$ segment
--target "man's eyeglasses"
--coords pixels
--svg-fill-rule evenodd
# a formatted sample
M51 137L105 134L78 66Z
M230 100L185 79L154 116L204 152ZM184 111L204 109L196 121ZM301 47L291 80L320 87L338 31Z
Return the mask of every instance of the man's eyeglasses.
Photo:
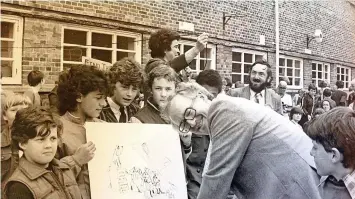
M184 113L184 118L181 122L179 126L179 131L183 133L186 133L190 131L191 127L191 125L186 122L189 120L193 120L196 116L196 110L190 107L191 108L187 108Z

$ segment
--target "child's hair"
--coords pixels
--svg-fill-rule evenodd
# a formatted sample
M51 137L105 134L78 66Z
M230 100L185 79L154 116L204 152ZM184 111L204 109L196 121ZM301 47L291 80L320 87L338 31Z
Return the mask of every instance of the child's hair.
M346 107L337 107L321 115L316 119L312 120L308 126L307 133L311 139L315 140L318 143L322 144L324 148L327 152L331 152L332 148L337 148L344 156L343 164L345 168L355 169L355 111L352 110Z
M30 72L27 77L28 84L33 87L34 86L38 86L36 85L40 84L44 77L44 75L41 71L37 70L34 70Z
M30 99L26 96L21 94L16 94L10 91L11 92L6 92L2 93L1 104L2 102L2 114L10 108L14 106L21 105L31 105L32 103Z
M143 85L144 81L144 74L143 69L142 69L140 64L133 59L131 58L123 58L117 62L113 64L113 65L108 73L108 78L110 82L110 96L114 95L113 94L113 91L117 82L119 82L122 84L127 85L131 85L140 89Z
M48 110L47 109L31 106L24 109L19 110L16 115L11 130L12 135L12 139L16 147L17 147L19 143L26 143L29 139L33 139L37 136L45 137L49 135L51 128L57 128L58 137L60 137L62 130L62 125L59 119Z
M311 83L308 87L308 91L313 90L317 91L317 88L315 84Z
M209 69L206 70L204 70L199 73L196 79L196 82L201 85L206 85L212 87L217 88L219 94L222 90L222 86L223 84L221 75L215 70Z
M152 89L152 86L155 78L164 78L169 81L173 81L175 84L176 86L178 79L178 77L176 72L170 67L164 64L162 64L154 68L149 72L147 80L147 84L149 89Z
M312 115L313 119L316 115L320 115L326 112L325 111L323 108L317 108L313 111Z
M304 113L302 109L299 107L293 107L290 112L289 117L290 121L291 120L293 119L293 115L296 114L301 114L302 115Z
M74 66L68 71L67 78L64 82L60 82L58 86L57 93L58 97L59 111L60 115L64 114L68 111L75 111L77 107L77 99L81 95L86 96L89 92L100 91L106 96L108 92L108 82L106 76L103 71L98 70L95 66L81 65L78 66Z

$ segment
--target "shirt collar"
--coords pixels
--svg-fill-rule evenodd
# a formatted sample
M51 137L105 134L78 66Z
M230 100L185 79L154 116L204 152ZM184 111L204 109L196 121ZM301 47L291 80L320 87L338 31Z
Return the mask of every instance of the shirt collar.
M116 114L120 113L120 106L113 101L111 97L107 97L107 101L110 107L114 114Z
M257 93L251 89L250 90L250 95L251 97L255 97L255 96ZM262 98L263 96L264 98L265 93L265 89L263 89L260 93Z
M352 199L355 199L355 169L353 172L347 175L343 178L344 183L348 191L349 192Z

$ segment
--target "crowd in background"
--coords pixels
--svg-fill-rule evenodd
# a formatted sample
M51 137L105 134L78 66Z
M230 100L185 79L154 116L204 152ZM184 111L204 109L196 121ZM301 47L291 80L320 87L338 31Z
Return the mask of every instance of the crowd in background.
M273 79L270 64L264 60L257 60L251 67L249 74L249 86L238 81L234 84L214 70L206 69L197 75L192 74L189 64L206 46L209 36L204 33L198 37L195 46L185 53L181 55L178 48L180 36L177 32L167 29L162 29L150 35L149 44L152 59L143 67L132 58L124 58L117 62L107 71L101 71L94 66L80 65L60 73L57 84L48 95L49 104L44 105L38 92L45 81L44 73L35 70L29 73L27 78L30 88L23 94L17 94L10 91L2 91L1 174L1 187L3 196L10 199L19 198L90 198L90 183L87 163L95 156L95 144L86 140L85 122L136 123L169 124L174 125L179 133L189 199L262 198L303 198L316 199L355 198L354 150L355 142L355 81L351 84L348 94L342 90L345 84L341 81L336 82L336 87L322 82L318 88L313 84L309 85L307 90L302 89L292 97L287 92L288 78L281 79L276 89L271 88ZM330 160L324 161L325 155Z

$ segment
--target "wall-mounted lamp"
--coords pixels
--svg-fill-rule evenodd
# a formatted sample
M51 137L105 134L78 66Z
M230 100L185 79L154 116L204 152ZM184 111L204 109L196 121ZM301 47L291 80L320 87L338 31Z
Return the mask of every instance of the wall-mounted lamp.
M316 29L314 35L312 36L307 35L307 50L309 46L309 44L313 39L315 39L317 43L323 42L322 41L323 35L320 29Z

